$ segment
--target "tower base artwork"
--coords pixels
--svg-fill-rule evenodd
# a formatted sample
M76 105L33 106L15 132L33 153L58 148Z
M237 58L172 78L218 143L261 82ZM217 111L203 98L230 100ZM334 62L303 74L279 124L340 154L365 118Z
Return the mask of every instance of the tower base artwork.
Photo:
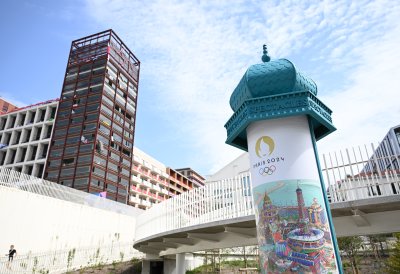
M297 71L292 63L285 59L270 61L264 46L263 64L254 65L249 68L231 96L230 104L235 113L225 125L228 134L227 143L249 152L250 166L260 259L260 267L263 273L343 273L342 269L325 189L323 185L315 142L335 130L331 122L331 110L316 98L317 88L314 82Z
M323 200L323 195L318 195L320 191L319 187L320 183L312 180L285 180L261 185L253 189L254 201L256 208L256 213L258 232L258 241L260 248L259 252L263 262L262 268L270 273L280 273L284 272L293 273L336 273L336 265L330 230L327 219L326 210L317 200ZM304 195L308 197L319 196L311 199L313 200L305 199L305 206L298 205L296 199L297 195ZM286 202L282 203L281 197L287 197ZM303 215L298 214L301 209L303 211Z

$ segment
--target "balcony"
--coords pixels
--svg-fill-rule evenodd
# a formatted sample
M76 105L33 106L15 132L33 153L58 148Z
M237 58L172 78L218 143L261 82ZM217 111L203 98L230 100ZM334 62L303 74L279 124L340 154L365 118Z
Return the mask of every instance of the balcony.
M164 194L168 195L168 190L166 189L161 189L161 192Z
M157 185L153 185L153 189L159 192L161 192L162 189Z
M147 186L148 187L152 187L152 184L146 180L143 179L142 181L143 185Z
M139 163L140 164L144 161L140 160L142 159L137 156L135 154L133 157L133 161Z
M132 175L132 180L137 183L141 183L141 180L138 176Z
M107 84L105 84L104 87L105 87L104 90L107 95L111 98L114 98L115 94L115 91L111 89L111 87Z
M139 204L140 203L140 199L136 197L131 196L130 198L130 202Z

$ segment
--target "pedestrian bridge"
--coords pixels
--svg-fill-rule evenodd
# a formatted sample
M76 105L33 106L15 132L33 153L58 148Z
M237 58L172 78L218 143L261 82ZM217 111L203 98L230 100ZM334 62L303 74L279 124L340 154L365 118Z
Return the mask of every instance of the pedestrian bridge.
M236 177L209 183L204 187L193 190L172 198L154 206L140 215L137 220L135 242L134 247L142 252L163 256L173 254L218 248L252 245L257 244L255 219L253 207L250 173L243 173ZM365 147L327 155L323 155L322 159L324 180L327 186L331 212L337 236L348 236L387 233L400 231L400 175L400 171L396 169L379 169L379 161L386 160L375 156L368 156L362 151ZM366 165L374 163L375 169L368 173Z

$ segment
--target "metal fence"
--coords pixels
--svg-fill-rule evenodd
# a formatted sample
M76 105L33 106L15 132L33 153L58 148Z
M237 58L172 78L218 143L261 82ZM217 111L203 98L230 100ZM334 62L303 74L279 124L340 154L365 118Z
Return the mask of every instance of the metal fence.
M196 225L209 223L217 221L253 215L252 195L250 173L244 173L237 177L216 182L207 183L204 187L195 189L172 198L154 206L141 215L137 222L136 239L141 240L162 233ZM372 145L348 149L333 153L323 154L320 159L324 180L330 203L336 203L371 198L377 198L385 196L400 195L400 172L393 163L388 165L383 169L379 167L381 162L392 163L399 159L400 155L394 153L380 154L376 153L377 149ZM373 168L368 172L368 166Z
M28 175L2 167L0 167L0 185L3 186L14 188L33 193L62 200L110 211L131 216L136 216L143 211L136 208L100 197L92 194L81 191L52 182Z
M325 183L327 188L328 198L331 203L364 199L395 195L400 194L400 171L398 167L400 156L396 151L394 144L386 141L376 146L372 144L350 148L331 153L323 154L320 160ZM381 152L384 147L384 153Z
M20 274L25 273L39 273L43 274L48 273L65 273L77 269L88 267L98 266L110 264L117 262L128 261L132 259L139 259L143 257L143 254L132 248L132 243L116 244L103 246L64 250L57 250L49 252L37 253L32 253L24 255L17 254L12 262L8 262L8 257L3 255L0 259L0 273L5 274L12 273L16 273Z
M237 177L211 183L207 183L204 187L194 189L174 197L152 207L144 212L137 221L136 234L136 239L142 239L160 233L186 227L222 220L248 216L253 214L252 195L249 174L243 174Z

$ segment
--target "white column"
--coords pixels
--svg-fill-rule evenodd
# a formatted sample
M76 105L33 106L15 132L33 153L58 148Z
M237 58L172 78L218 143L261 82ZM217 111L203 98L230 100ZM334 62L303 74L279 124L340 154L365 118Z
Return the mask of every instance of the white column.
M313 273L323 273L327 271L333 273L338 273L334 256L335 252L332 242L331 231L326 210L310 128L306 116L291 117L254 122L247 127L248 148L250 159L250 168L253 186L253 196L262 268L264 273L270 272L281 273L292 269L303 268ZM295 262L294 266L289 262Z
M142 263L142 272L140 273L145 274L149 274L150 272L150 261L148 260L143 260Z
M185 265L185 253L179 253L181 254L176 254L176 274L184 274L186 272Z

